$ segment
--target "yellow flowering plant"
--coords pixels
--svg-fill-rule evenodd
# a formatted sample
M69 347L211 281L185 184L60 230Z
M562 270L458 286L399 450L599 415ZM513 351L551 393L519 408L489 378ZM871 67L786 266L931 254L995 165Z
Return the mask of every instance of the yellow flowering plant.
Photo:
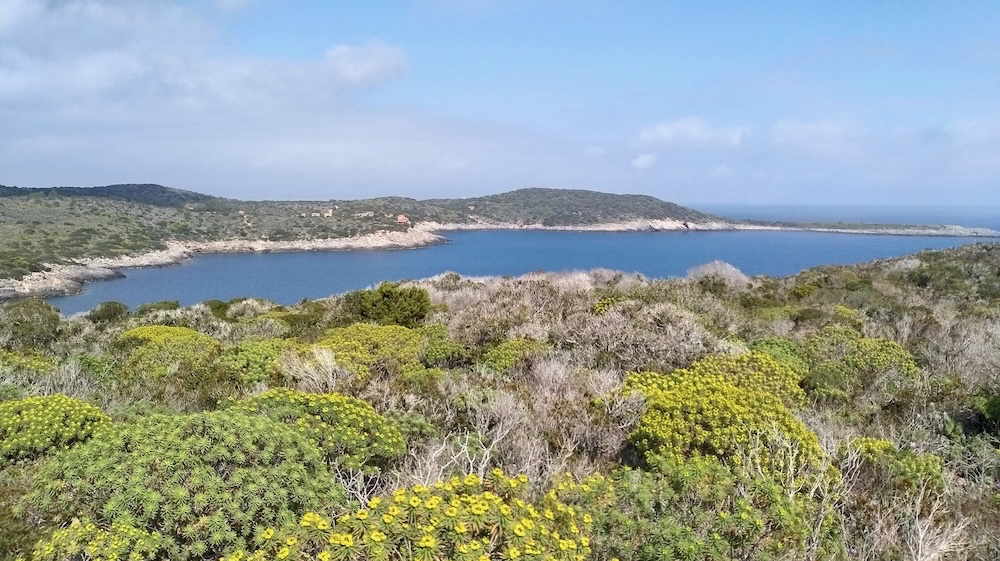
M510 478L497 469L483 478L470 474L463 478L456 477L427 486L417 485L374 498L362 508L332 520L315 513L306 513L295 526L265 529L257 538L258 548L251 552L239 550L225 557L224 561L279 559L319 559L325 561L428 561L442 559L458 561L543 559L555 561L581 561L590 555L590 533L593 517L580 507L570 507L560 497L585 484L566 479L534 503L527 501L528 479L525 475Z
M315 442L329 464L337 468L377 472L405 454L405 441L402 434L394 422L377 413L371 405L359 399L338 394L317 394L288 389L274 389L244 400L233 402L230 409L241 412L261 414L289 425Z
M46 396L30 397L13 401L0 402L0 467L6 462L16 462L34 459L52 451L61 450L89 439L97 433L111 425L111 419L95 406L60 394Z

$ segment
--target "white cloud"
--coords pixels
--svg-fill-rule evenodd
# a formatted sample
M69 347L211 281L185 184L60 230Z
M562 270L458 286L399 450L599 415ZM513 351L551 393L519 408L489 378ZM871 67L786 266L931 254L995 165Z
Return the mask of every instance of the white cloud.
M771 131L771 140L778 148L834 160L851 158L860 154L863 141L863 134L860 128L851 124L828 120L806 121L781 120L775 123Z
M714 127L699 118L690 117L683 119L659 123L640 132L639 139L640 145L655 145L659 144L704 147L715 147L724 146L739 147L750 133L750 129L739 127Z
M643 153L633 159L630 164L633 169L640 170L648 169L655 165L657 158L657 153Z

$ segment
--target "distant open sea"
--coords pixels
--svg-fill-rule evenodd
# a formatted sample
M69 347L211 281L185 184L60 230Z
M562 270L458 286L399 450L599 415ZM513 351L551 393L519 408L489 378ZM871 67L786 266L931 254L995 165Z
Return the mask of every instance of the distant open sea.
M424 278L451 271L466 275L518 275L538 270L561 271L607 268L657 277L682 276L695 265L723 259L750 275L786 276L822 264L848 264L983 241L1000 242L996 239L836 234L810 232L640 232L464 231L443 233L452 243L412 250L226 254L202 255L175 267L125 270L126 278L87 284L81 294L48 299L66 315L88 310L105 300L119 301L131 307L160 300L177 300L184 306L211 299L227 300L246 296L266 298L281 304L294 304L305 298L319 298L374 285L381 281ZM812 207L808 206L764 207L699 205L699 210L737 219L924 224L950 224L1000 229L1000 208Z

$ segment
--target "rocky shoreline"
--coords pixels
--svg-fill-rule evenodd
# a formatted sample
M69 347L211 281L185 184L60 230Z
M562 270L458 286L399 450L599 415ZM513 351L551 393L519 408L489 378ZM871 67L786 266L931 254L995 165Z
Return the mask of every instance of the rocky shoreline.
M405 232L384 231L348 238L287 241L239 240L204 242L167 242L166 249L130 256L92 258L69 264L50 264L47 271L35 272L25 276L21 279L0 279L0 300L33 297L46 297L79 293L87 282L124 277L122 269L162 267L178 264L200 254L252 252L328 251L397 249L419 248L447 242L444 237L425 230L413 229Z
M0 300L30 297L45 297L79 293L87 282L124 277L122 269L160 267L178 264L199 254L250 252L328 251L418 248L448 242L439 232L470 230L529 230L619 232L642 231L810 231L832 233L880 235L908 235L1000 238L1000 231L983 228L972 228L957 226L912 226L863 228L853 227L801 227L716 221L699 223L669 219L665 220L641 220L574 226L549 226L538 224L497 223L484 220L470 223L451 223L421 222L406 231L384 231L348 238L285 241L237 240L206 242L167 242L166 249L130 256L92 258L69 264L50 264L48 270L29 274L20 279L0 279Z

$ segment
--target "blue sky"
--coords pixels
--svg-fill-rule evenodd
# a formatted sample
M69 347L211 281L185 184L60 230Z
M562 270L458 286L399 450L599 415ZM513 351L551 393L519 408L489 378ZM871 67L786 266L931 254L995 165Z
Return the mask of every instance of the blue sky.
M623 2L592 0L416 0L412 2L255 0L176 1L88 0L4 0L0 12L0 184L34 186L151 182L238 198L317 199L398 195L415 197L472 196L533 186L579 188L649 194L681 203L1000 205L1000 3L993 1L934 2L885 0L826 2Z

